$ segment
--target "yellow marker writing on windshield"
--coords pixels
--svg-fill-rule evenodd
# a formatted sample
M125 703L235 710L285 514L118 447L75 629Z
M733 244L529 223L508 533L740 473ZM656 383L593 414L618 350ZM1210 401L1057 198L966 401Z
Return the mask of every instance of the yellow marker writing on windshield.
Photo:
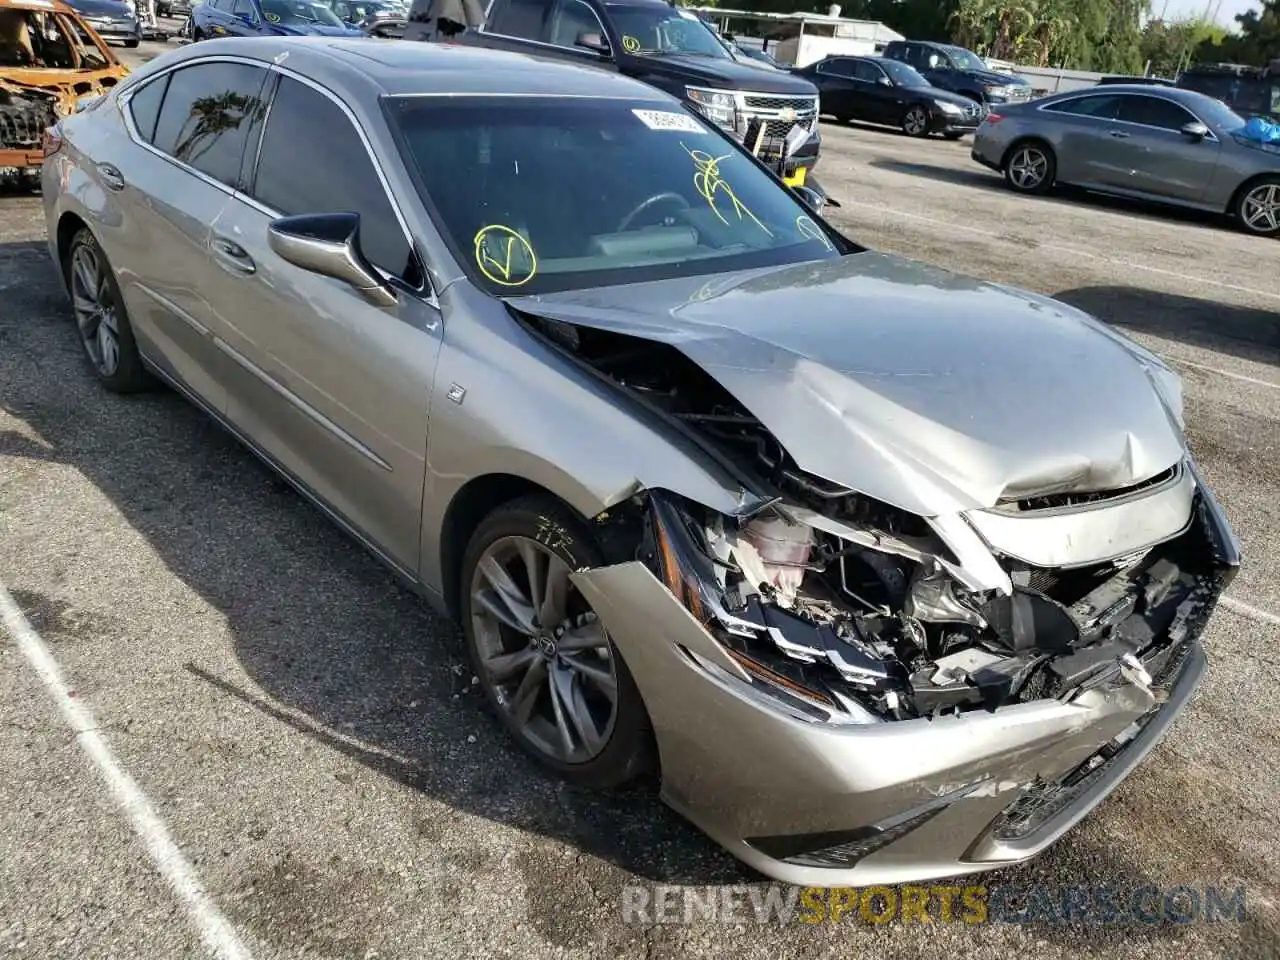
M499 224L484 226L476 234L474 240L474 254L478 268L490 281L503 286L516 287L525 284L535 276L537 269L536 254L528 240L512 228Z
M805 214L796 218L795 225L798 232L806 238L820 241L829 251L834 249L829 237L825 234L814 220Z
M622 45L625 51L633 54L641 50L641 45L638 39L632 36L624 35L622 38Z
M695 167L694 183L698 192L707 202L709 207L716 216L727 225L730 221L719 208L718 197L722 196L728 200L739 221L749 219L768 235L772 236L771 232L736 195L732 188L720 174L719 163L731 157L732 153L717 157L700 150L690 150L685 144L681 143L682 148L690 155Z

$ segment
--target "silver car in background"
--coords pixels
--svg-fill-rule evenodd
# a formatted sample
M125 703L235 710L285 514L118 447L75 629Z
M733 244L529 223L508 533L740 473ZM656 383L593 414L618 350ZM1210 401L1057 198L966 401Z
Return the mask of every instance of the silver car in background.
M544 766L578 783L612 787L656 767L664 799L742 860L779 880L817 884L896 882L980 871L1034 856L1080 820L1148 753L1190 698L1206 666L1198 636L1240 560L1233 535L1184 444L1180 381L1157 357L1057 301L866 250L841 235L720 130L651 86L590 68L459 46L360 40L255 37L204 42L157 58L52 133L42 175L50 251L63 272L85 357L107 390L135 391L160 378L213 416L431 602L460 621L480 686L511 736Z
M999 106L976 131L971 153L974 160L1002 172L1009 187L1021 193L1045 193L1057 184L1230 215L1248 232L1266 236L1280 235L1280 146L1260 144L1238 135L1248 122L1220 101L1194 91L1136 85L1114 85L1053 95L1024 104Z

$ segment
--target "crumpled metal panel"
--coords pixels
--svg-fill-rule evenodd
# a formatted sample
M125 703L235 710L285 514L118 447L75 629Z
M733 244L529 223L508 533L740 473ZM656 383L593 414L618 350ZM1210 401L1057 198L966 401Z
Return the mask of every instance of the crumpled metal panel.
M645 283L515 298L512 305L529 313L673 345L710 374L775 435L803 470L917 514L930 516L992 506L1004 497L1042 491L1111 489L1137 483L1177 463L1185 453L1180 431L1135 350L1068 305L885 254L865 252L832 260L704 278Z

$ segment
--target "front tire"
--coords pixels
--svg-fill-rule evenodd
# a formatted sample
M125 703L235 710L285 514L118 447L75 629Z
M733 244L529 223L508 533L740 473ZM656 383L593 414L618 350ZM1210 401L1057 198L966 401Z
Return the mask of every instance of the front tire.
M626 666L591 607L569 580L571 571L604 564L604 557L588 525L550 496L532 496L499 507L478 526L464 554L459 580L463 628L474 671L501 721L520 746L544 767L579 785L611 789L632 780L648 769L653 755L651 727L640 694Z
M72 239L63 268L81 343L99 382L110 391L118 393L133 393L149 388L154 383L143 366L126 309L113 272L105 254L88 228L81 228Z
M1280 177L1266 177L1247 186L1240 191L1235 204L1234 214L1239 225L1246 232L1259 236L1280 237Z
M1056 175L1056 158L1048 145L1038 141L1027 141L1017 144L1011 149L1002 169L1007 185L1014 191L1025 194L1045 194L1052 188Z
M140 44L140 40L136 38L131 38L124 41L124 47L131 49L137 48Z
M928 111L922 106L917 104L908 107L901 118L900 125L903 133L910 137L919 138L927 137L929 130L929 118Z

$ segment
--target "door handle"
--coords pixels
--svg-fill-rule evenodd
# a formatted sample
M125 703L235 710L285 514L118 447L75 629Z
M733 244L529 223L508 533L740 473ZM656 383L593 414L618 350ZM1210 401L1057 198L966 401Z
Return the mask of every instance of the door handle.
M102 163L97 166L97 171L102 184L108 189L114 191L119 191L123 189L125 185L125 181L120 171L114 165L107 163Z
M233 269L244 274L251 274L255 272L256 267L251 257L239 244L227 238L218 236L213 238L210 242L210 247L218 258Z
M1112 130L1108 132L1111 137L1119 139L1126 139L1130 137L1130 133L1119 130Z

